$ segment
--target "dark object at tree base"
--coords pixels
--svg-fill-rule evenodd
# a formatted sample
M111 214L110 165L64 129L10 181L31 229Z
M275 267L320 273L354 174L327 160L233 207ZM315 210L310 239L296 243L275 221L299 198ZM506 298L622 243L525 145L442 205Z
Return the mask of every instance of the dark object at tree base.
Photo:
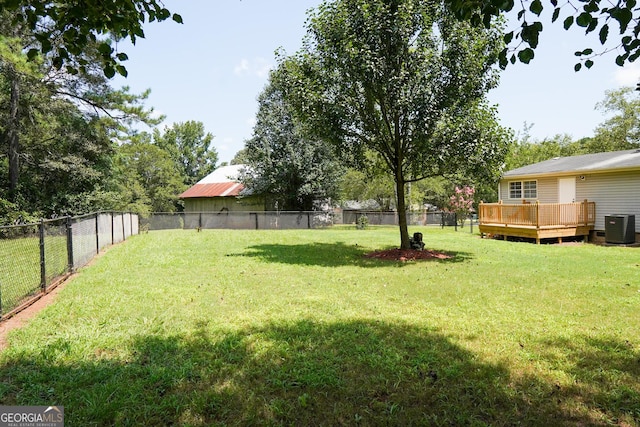
M425 245L423 241L423 234L419 232L415 232L410 240L410 245L411 249L418 250L423 250Z

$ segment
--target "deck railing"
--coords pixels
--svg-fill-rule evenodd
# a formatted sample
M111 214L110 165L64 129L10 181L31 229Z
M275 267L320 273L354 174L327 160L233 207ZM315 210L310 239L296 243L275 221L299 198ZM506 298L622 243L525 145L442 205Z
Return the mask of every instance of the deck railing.
M552 227L593 225L595 221L595 202L586 201L575 203L537 203L518 204L488 203L479 203L479 224L496 224L508 226L539 227Z

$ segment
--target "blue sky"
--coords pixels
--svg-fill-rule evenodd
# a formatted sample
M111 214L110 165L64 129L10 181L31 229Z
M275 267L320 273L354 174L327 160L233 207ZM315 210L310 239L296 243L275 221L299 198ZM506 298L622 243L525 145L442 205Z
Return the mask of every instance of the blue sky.
M148 24L145 28L146 39L139 39L134 47L124 43L120 46L129 56L126 66L130 75L125 79L116 77L112 85L119 87L127 84L137 94L150 87L151 93L146 105L167 116L162 126L190 120L203 121L206 130L215 136L213 142L221 161L229 161L251 136L257 105L256 99L266 84L269 70L275 63L275 52L279 47L292 54L300 48L305 31L306 11L321 3L317 0L164 0L166 7L184 18L182 25L170 21ZM612 55L596 59L593 68L575 73L573 69L576 59L574 52L588 47L597 48L598 42L591 42L579 31L565 32L560 25L549 25L542 34L535 60L530 65L516 64L502 72L500 87L489 93L490 102L498 105L501 123L517 132L522 130L524 123L533 124L530 134L538 139L566 133L576 138L592 135L595 127L606 118L594 108L596 103L603 100L606 90L635 85L640 75L640 67L617 67Z

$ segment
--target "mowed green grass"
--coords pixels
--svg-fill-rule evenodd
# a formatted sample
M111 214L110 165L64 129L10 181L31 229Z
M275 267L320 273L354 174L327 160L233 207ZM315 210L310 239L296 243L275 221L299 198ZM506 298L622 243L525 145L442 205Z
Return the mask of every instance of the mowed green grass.
M452 259L400 263L363 258L368 251L398 246L397 228L334 228L323 230L269 231L175 230L142 234L114 247L68 283L54 304L23 328L11 334L8 348L0 354L0 402L4 405L63 405L68 426L112 425L518 425L640 425L640 249L586 245L543 245L487 240L465 231L422 227L410 230L423 232L427 248L448 252Z

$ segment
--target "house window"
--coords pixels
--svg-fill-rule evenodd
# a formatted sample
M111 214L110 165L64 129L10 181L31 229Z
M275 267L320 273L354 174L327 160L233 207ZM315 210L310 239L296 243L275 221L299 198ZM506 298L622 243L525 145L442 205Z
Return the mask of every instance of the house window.
M509 199L533 199L537 198L537 181L513 181L509 183Z

